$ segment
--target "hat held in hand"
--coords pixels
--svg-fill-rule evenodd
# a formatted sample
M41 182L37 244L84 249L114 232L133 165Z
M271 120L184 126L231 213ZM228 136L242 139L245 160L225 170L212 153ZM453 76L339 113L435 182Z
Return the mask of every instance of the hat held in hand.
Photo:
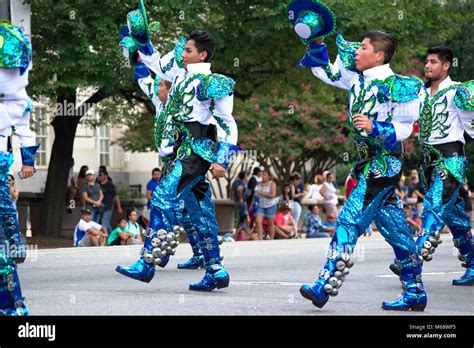
M288 11L288 18L295 31L305 45L315 40L321 39L332 34L334 32L336 25L336 20L334 15L327 5L317 0L293 0L289 2L287 9Z

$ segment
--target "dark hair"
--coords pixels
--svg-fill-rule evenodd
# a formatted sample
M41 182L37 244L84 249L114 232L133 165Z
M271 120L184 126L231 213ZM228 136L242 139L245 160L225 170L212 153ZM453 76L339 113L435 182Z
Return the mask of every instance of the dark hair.
M391 35L381 31L368 31L364 36L364 38L368 38L370 40L370 44L374 47L374 52L384 51L384 65L390 62L396 50L397 42L396 38Z
M213 56L215 52L215 40L208 32L199 30L192 30L188 35L187 40L194 40L197 49L199 53L206 51L207 55L205 62L209 62Z
M12 179L13 183L15 180L15 179L13 175L12 174L8 174L8 177Z
M103 172L107 173L107 170L105 165L100 165L99 168L99 172Z
M308 209L311 213L315 207L316 207L318 206L314 204L310 204L308 205Z
M86 165L82 165L84 166L81 166L78 176L80 178L85 178L86 175L85 174L89 169L90 168Z
M288 183L287 183L283 185L282 190L282 196L284 200L293 200L293 195L291 191L291 185ZM286 187L288 187L290 188L290 192L287 194L286 195L284 191Z
M245 171L241 171L238 175L238 178L241 180L243 180L246 176L247 175Z
M278 205L277 209L280 211L291 211L290 205L289 201L285 200L285 201L280 202Z
M292 173L289 178L289 182L290 181L298 180L302 178L300 174L296 172L294 173Z
M161 172L161 169L157 167L152 170L152 175L156 172Z
M121 216L118 221L119 224L122 220L123 221L128 222L127 218L125 216Z
M128 209L127 212L127 217L131 217L129 216L134 212L136 212L138 215L138 212L134 209Z
M442 46L436 46L429 48L426 52L426 56L427 56L431 54L436 54L440 60L443 64L447 62L450 63L450 68L452 67L454 58L454 54L452 50L446 47Z
M260 167L257 167L253 169L253 175L257 175L262 171Z

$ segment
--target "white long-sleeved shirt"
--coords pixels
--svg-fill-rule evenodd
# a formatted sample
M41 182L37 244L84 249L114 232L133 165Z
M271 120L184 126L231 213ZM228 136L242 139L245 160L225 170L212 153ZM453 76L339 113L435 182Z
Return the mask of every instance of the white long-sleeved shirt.
M182 103L184 104L181 110L182 112L180 116L182 122L198 122L203 125L216 125L218 142L223 142L236 145L238 136L237 125L232 115L233 107L233 95L226 96L218 99L211 99L200 101L197 97L197 89L201 81L201 74L205 76L211 74L210 63L204 63L188 64L187 69L179 68L174 59L174 52L170 52L163 57L157 52L152 55L147 55L140 52L140 58L146 66L161 78L173 83L170 91L168 101L172 98L175 93L180 93L183 98Z
M160 156L163 157L173 154L173 143L166 135L173 132L173 125L171 121L171 115L162 115L162 111L164 110L164 105L159 98L158 93L158 86L155 84L159 83L150 76L139 79L137 82L142 90L150 99L154 105L156 110L155 115L155 127L163 127L165 136L162 137L160 145L157 150L158 150ZM165 124L159 124L163 122Z
M378 94L387 95L382 89L384 80L395 75L388 63L387 64L368 69L361 73L356 72L346 69L338 56L334 64L329 64L324 67L315 67L311 68L312 72L317 78L326 83L349 91L349 121L352 125L352 116L359 113L368 117L373 123L380 122L391 123L395 131L396 141L402 141L408 138L412 132L413 128L413 123L417 120L420 110L420 101L417 97L413 100L405 102L395 102L390 98L384 102L379 101ZM368 137L366 133L363 131L359 134L364 137Z
M0 68L0 151L7 152L7 139L12 133L12 127L15 127L15 132L19 138L21 147L35 146L35 135L30 129L30 115L31 101L26 92L26 87L28 84L28 70L21 76L18 68L12 69L6 69Z
M454 98L457 92L457 87L461 83L453 81L449 76L439 84L437 92L431 97L431 86L423 90L423 107L419 122L420 132L419 138L422 143L432 145L436 145L459 141L465 144L464 134L465 130L471 137L474 137L474 131L472 127L472 122L474 118L474 112L463 110L457 107L454 101Z

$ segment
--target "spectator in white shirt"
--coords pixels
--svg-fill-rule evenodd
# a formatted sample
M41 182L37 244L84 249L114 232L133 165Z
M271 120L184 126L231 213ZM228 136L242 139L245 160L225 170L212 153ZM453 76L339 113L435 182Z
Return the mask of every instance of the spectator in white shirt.
M106 229L102 226L92 220L91 211L88 209L84 209L81 218L79 222L76 226L74 234L74 246L77 247L104 246L108 236Z

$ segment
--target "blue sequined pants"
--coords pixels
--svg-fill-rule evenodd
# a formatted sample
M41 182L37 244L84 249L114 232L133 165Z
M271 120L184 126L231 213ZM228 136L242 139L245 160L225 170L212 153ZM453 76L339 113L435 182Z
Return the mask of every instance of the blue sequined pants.
M13 204L10 193L8 178L8 173L10 168L13 163L13 154L6 152L0 152L0 225L1 231L0 236L1 240L0 247L0 315L21 315L28 314L28 309L23 305L24 298L22 297L15 259L22 259L26 257L25 250L20 238L20 231L17 216L17 212Z
M378 229L387 242L391 245L398 259L406 259L410 255L416 253L416 245L407 225L403 212L403 208L394 191L394 182L398 180L398 176L391 180L388 178L376 178L370 177L367 179L361 174L358 183L352 192L344 206L338 219L338 226L331 242L331 248L335 249L339 252L352 253L355 246L360 235L366 231L373 220Z
M176 225L183 223L183 225L194 226L193 235L197 240L197 244L203 254L206 269L212 268L213 265L220 265L220 253L218 241L218 227L215 215L215 206L211 199L212 195L211 187L205 176L211 164L194 153L182 160L177 159L172 169L161 181L153 193L150 206L150 228L155 231L162 229L169 231Z
M420 235L417 242L420 249L428 236L432 236L435 232L440 231L447 225L452 233L455 245L459 250L460 254L465 256L468 262L468 266L474 266L472 238L470 218L465 212L464 207L464 202L459 196L460 183L450 174L442 178L439 173L436 172L433 179L429 183L429 189L424 199L424 208L421 216L422 222L422 227Z

